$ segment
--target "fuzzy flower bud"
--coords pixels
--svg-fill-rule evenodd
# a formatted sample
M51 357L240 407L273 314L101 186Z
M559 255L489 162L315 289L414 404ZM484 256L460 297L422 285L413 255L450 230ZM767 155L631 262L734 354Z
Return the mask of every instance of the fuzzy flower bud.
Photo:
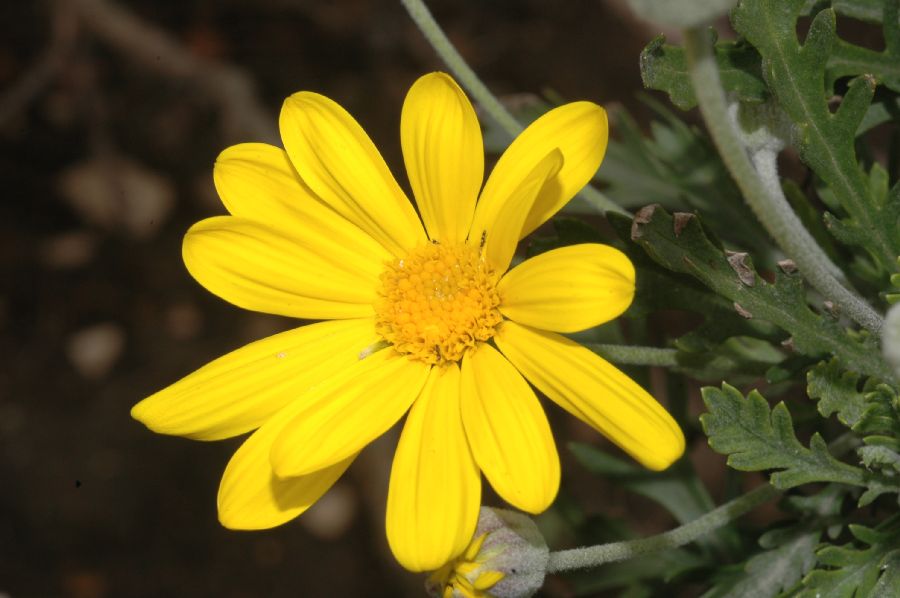
M510 510L482 507L474 536L468 547L461 555L432 574L425 585L430 595L440 598L525 598L534 595L542 586L549 559L549 550L535 523L527 516Z

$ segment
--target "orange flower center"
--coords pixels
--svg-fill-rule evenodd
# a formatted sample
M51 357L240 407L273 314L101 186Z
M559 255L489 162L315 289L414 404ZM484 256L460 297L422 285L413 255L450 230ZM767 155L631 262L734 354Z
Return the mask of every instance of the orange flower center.
M467 244L445 244L433 243L413 249L407 256L390 262L381 276L380 300L376 304L376 331L399 352L430 364L441 364L461 359L466 349L491 338L502 318L498 309L500 298L495 287L496 277L493 270L483 258L478 248Z

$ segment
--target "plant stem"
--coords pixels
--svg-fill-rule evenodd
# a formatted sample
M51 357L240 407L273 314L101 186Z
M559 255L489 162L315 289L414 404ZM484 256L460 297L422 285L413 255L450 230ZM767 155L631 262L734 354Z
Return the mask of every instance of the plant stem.
M764 184L760 173L751 162L727 110L727 104L709 38L703 28L685 29L685 45L688 68L700 110L712 138L722 158L754 213L779 246L796 264L803 275L825 298L833 300L849 318L878 335L884 320L872 307L841 284L832 273L836 268L808 232L791 208L780 189L777 172L765 172L769 185ZM774 168L774 161L758 161L758 166Z
M494 121L514 140L524 129L522 125L490 91L452 44L429 11L422 0L401 0L413 21L459 82ZM578 193L584 200L601 212L609 211L630 215L628 211L618 205L592 186L587 185Z
M686 524L672 530L650 537L555 552L551 552L547 572L554 572L593 567L687 544L717 529L779 495L780 491L768 484L764 484Z
M585 346L601 356L615 363L629 365L644 365L670 367L679 365L676 359L677 349L610 344L586 343Z

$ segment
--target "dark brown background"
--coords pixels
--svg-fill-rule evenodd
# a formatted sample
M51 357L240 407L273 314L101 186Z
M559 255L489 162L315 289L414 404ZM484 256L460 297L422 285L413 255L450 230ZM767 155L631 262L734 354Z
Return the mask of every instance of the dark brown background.
M393 439L372 446L321 504L292 524L266 532L235 534L216 522L215 497L219 476L238 440L206 444L151 434L128 416L132 404L213 358L293 323L243 311L213 297L189 277L180 258L181 237L192 222L221 211L212 186L211 167L218 152L232 143L265 139L274 129L281 99L297 90L314 90L329 95L357 116L399 174L398 120L405 89L421 74L442 66L397 2L286 0L123 0L113 5L97 0L3 2L0 17L0 365L0 596L85 598L157 596L236 597L421 595L421 577L402 571L387 552L383 529L384 496ZM518 0L431 2L452 40L494 91L502 94L554 90L564 98L632 104L640 85L637 53L656 32L634 22L619 2ZM646 516L641 501L599 486L573 463L563 447L566 439L602 440L556 410L549 410L565 462L562 494L588 509L631 518L638 531L669 523ZM565 580L551 580L545 592L556 597L569 595Z

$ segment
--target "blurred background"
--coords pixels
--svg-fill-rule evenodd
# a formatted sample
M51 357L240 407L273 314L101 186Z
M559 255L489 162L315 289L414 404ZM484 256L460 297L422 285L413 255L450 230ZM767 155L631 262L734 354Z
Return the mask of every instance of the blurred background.
M281 100L299 89L322 92L345 106L365 127L404 186L398 131L403 96L418 75L443 67L398 2L286 0L33 0L0 5L0 345L0 597L138 597L421 596L423 577L400 570L387 550L382 521L395 430L369 448L325 498L295 522L270 531L238 534L221 528L216 519L215 498L220 474L240 439L209 444L155 435L129 417L130 406L208 361L246 343L296 325L293 321L243 311L212 296L190 278L181 261L181 236L194 221L223 212L212 185L212 165L219 151L239 141L278 141L276 123ZM623 103L645 123L647 111L634 100L640 88L638 52L658 32L633 20L621 2L517 0L435 0L428 3L453 42L494 92L504 95L554 93L564 99L590 99L612 108ZM586 476L563 447L574 438L604 446L603 440L554 408L547 406L565 464L559 506L543 519L557 549L576 543L559 512L565 505L612 520L627 519L638 532L655 532L673 524L645 501ZM572 596L566 579L549 579L544 596Z

